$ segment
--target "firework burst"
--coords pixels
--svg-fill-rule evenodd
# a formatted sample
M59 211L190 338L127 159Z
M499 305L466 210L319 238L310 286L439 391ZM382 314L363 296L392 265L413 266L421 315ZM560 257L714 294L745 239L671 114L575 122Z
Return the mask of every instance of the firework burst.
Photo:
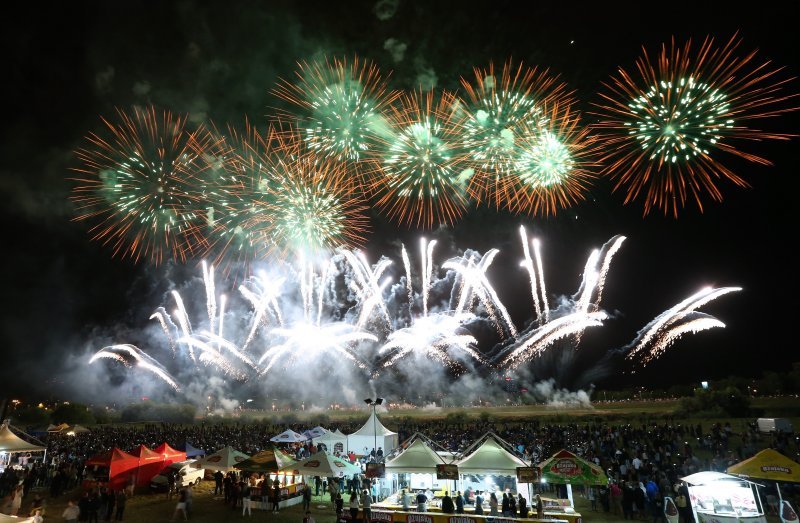
M475 68L475 82L471 83L462 77L461 82L467 94L467 100L464 108L467 114L465 122L462 142L464 147L469 153L469 165L473 173L470 185L470 192L477 201L487 199L498 208L507 206L509 195L506 177L516 170L522 142L534 140L540 130L546 128L549 116L545 108L552 105L567 107L573 103L572 95L564 84L546 70L524 67L522 63L514 67L509 60L503 67L499 79L495 74L494 64L490 64L488 69Z
M226 275L234 265L242 266L247 276L250 264L267 259L275 246L271 241L272 223L269 213L270 195L278 184L271 169L270 157L274 149L284 147L283 143L271 129L265 136L247 121L243 133L232 127L228 128L227 138L212 149L205 152L201 159L212 166L207 177L205 199L207 203L206 222L209 241L206 257L211 257Z
M204 248L206 241L198 225L202 220L203 163L197 160L206 148L218 140L203 126L192 132L185 130L186 116L173 116L170 112L158 113L154 107L136 108L129 114L117 109L115 122L103 118L104 130L86 135L86 145L75 152L81 165L72 169L77 175L72 180L75 184L71 198L77 209L76 220L94 222L90 229L91 238L112 247L113 254L137 260L148 258L158 265L168 257L183 261L190 255Z
M451 93L443 92L435 103L434 92L414 92L401 97L399 103L392 106L387 120L395 132L391 139L382 143L380 176L376 177L375 192L380 195L378 204L390 217L406 224L429 228L440 223L453 224L463 213L467 202L463 167L465 156L458 143L462 130L463 117L453 111L456 98Z
M543 124L537 129L522 134L519 153L514 164L514 170L505 178L508 188L501 191L510 195L507 206L514 205L517 213L551 215L582 200L595 176L591 169L597 165L593 158L595 151L588 129L579 125L579 116L570 113L570 108L556 104L549 108L543 108Z
M797 95L785 94L785 84L790 80L777 78L781 68L772 68L768 62L757 63L755 51L740 58L734 54L742 41L735 35L720 48L708 36L695 52L689 40L683 46L663 44L655 65L645 50L636 63L637 71L632 74L621 68L608 84L595 113L601 120L596 124L604 151L605 172L615 179L615 190L625 189L625 204L638 199L644 200L644 215L655 209L676 217L689 199L702 211L705 197L721 202L722 194L717 184L721 179L743 187L749 186L745 180L720 162L721 152L764 165L770 165L770 160L736 148L736 144L745 141L772 139L788 139L789 135L764 131L746 126L753 121L772 117L797 109L784 103Z
M280 81L272 93L300 109L300 114L282 113L280 117L289 121L296 121L301 134L310 149L321 157L351 164L358 162L359 169L365 167L374 149L377 138L388 132L382 112L399 93L387 90L387 80L382 78L378 68L372 62L355 57L351 60L341 59L300 63L296 76L296 84L286 80Z
M311 154L303 154L298 143L276 152L272 159L270 168L277 184L270 188L268 213L258 215L254 220L257 226L267 219L270 223L273 241L285 251L294 253L299 257L315 257L330 253L340 247L351 248L361 246L364 241L364 233L368 227L368 219L364 213L366 206L355 186L348 181L347 172L339 165Z

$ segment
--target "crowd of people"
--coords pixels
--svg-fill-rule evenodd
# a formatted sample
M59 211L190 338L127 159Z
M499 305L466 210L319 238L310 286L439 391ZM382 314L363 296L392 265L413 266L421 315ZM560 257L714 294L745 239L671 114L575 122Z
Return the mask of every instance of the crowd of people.
M603 468L610 478L610 485L584 492L594 508L614 513L626 519L645 518L659 506L665 495L679 500L689 497L678 478L703 470L724 471L730 465L750 456L765 446L770 446L797 460L797 441L787 434L761 435L754 424L741 422L735 427L727 423L704 428L699 424L681 424L668 419L648 423L610 424L599 419L583 423L550 423L542 418L513 421L481 421L413 420L406 418L398 422L386 421L386 425L397 432L401 442L417 432L423 434L446 450L461 453L484 434L490 431L506 442L520 458L530 463L539 463L560 449L567 449ZM85 473L84 461L113 447L129 450L144 444L152 448L164 442L175 448L183 448L187 442L210 453L228 445L250 455L270 447L270 438L288 427L263 423L203 423L189 426L158 423L135 427L97 426L91 432L72 435L54 434L46 437L47 464L36 461L20 470L8 466L0 476L0 491L4 513L18 513L34 487L41 487L54 498L81 486ZM85 492L74 504L78 512L77 521L122 520L125 492ZM225 478L221 487L224 501L249 514L249 501L256 496L269 500L271 486L262 478L252 483L250 477ZM361 498L375 499L372 485L361 485L350 479L320 479L333 504L340 504L337 495L346 494L351 512L356 500L362 512L368 509ZM317 450L312 441L289 449L297 458L310 455ZM372 449L371 454L361 459L381 461L383 449ZM185 505L175 511L174 518L185 518L191 510ZM336 424L345 433L355 431L361 424ZM291 424L290 429L302 432L304 426ZM457 514L460 493L452 501ZM320 484L310 486L319 494ZM357 459L351 453L344 458Z

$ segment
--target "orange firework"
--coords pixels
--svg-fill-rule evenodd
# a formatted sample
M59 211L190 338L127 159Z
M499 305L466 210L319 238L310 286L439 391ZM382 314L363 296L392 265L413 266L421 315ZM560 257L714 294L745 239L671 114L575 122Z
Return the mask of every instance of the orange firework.
M274 246L271 240L271 221L269 217L269 197L271 190L277 183L270 168L269 157L273 150L284 146L271 128L265 136L246 120L244 130L240 131L233 127L228 127L228 137L203 154L202 160L210 164L206 178L204 197L207 206L206 219L208 250L202 256L213 256L214 262L226 274L237 264L247 276L251 262L266 260Z
M354 248L362 246L365 240L364 233L370 228L365 212L367 207L358 189L350 181L344 167L336 162L304 151L299 139L291 139L284 133L278 133L275 138L280 145L272 149L267 159L267 167L275 182L270 184L266 198L267 212L252 215L248 227L259 228L265 220L269 222L271 240L283 253L301 254L305 257L329 254L339 247Z
M597 177L592 170L598 165L595 159L597 153L593 137L589 136L589 130L579 124L579 116L571 112L569 106L565 107L556 103L551 107L544 106L542 112L544 124L537 129L524 133L513 169L509 175L504 177L505 183L500 192L506 195L507 207L516 212L531 215L551 215L584 199L592 181Z
M403 95L388 113L388 119L393 131L391 140L383 140L381 150L380 174L375 181L375 191L379 196L378 204L390 217L402 223L428 228L440 224L452 224L460 218L467 204L466 189L468 179L464 177L464 151L460 143L464 117L454 112L456 98L451 93L443 92L435 104L433 91L423 95L421 91Z
M278 110L278 118L283 121L295 123L298 131L310 150L320 157L347 164L366 179L375 171L375 145L389 131L382 112L400 93L387 90L387 79L382 78L378 68L372 62L355 57L351 60L339 59L299 63L295 83L282 79L272 92L298 108L297 114Z
M186 116L174 116L168 111L159 114L153 106L144 109L136 108L130 115L117 108L117 121L102 120L105 126L101 132L88 134L85 139L88 144L75 152L81 166L70 169L77 173L71 199L78 209L75 220L95 222L90 229L91 238L110 246L115 256L129 257L137 261L147 257L157 265L169 257L184 262L190 254L205 248L206 240L202 233L204 207L202 191L205 166L198 159L208 147L218 140L203 125L192 132L185 130Z
M513 174L522 143L536 137L529 135L548 125L545 107L558 105L567 109L574 101L573 94L556 75L551 75L548 69L529 68L520 63L515 67L510 59L504 65L498 79L493 62L487 69L474 68L475 79L473 84L462 77L461 82L467 94L467 99L464 108L467 114L461 143L468 153L468 162L473 174L468 187L472 197L479 201L486 199L497 208L508 207L507 177Z
M604 172L615 180L614 190L625 189L625 204L640 198L644 200L644 215L656 208L675 217L690 199L702 212L704 196L721 202L722 194L716 183L726 180L743 187L749 186L746 181L715 158L718 153L726 153L763 165L771 165L770 160L734 147L737 142L770 139L786 140L791 136L747 127L749 121L771 117L797 109L784 104L796 95L785 94L784 89L789 79L777 79L781 68L771 68L769 62L756 63L755 50L741 58L734 55L741 41L735 34L725 45L716 48L713 38L707 37L695 52L688 40L683 46L663 44L655 67L645 49L636 63L638 73L630 74L621 67L606 88L595 114L601 118L596 125L604 152L601 159L606 165Z

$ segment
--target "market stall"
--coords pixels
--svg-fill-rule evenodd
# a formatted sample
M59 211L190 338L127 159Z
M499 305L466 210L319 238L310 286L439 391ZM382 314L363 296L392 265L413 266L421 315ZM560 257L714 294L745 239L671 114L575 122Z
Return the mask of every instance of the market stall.
M136 474L139 463L138 458L115 447L109 451L94 456L85 461L85 474L82 485L86 490L100 486L107 486L116 491L124 488L128 485L130 478Z
M752 457L728 467L727 472L729 474L752 479L771 481L775 482L778 496L778 504L777 511L785 521L793 520L792 515L796 513L787 500L783 499L780 486L780 482L800 483L800 464L794 461L777 451L769 448L761 451Z
M3 423L0 427L0 470L8 466L13 466L13 456L16 454L25 454L26 456L33 452L43 452L43 461L46 456L46 447L29 443L15 434L9 427L7 423Z
M312 440L317 446L324 445L326 451L330 454L336 454L337 452L341 455L344 455L347 451L347 436L337 429L337 431L329 431L325 434Z
M385 507L400 510L403 501L399 498L399 489L403 488L412 491L452 489L454 483L450 480L440 480L436 478L437 465L451 464L434 449L439 446L418 432L403 443L401 452L387 460L385 464L386 479L392 484L392 494L385 497L382 503Z
M488 512L488 497L491 492L496 492L499 497L505 492L521 493L531 507L531 494L527 483L517 483L517 468L529 466L526 462L512 453L510 445L493 432L487 432L465 451L465 457L456 462L458 469L460 490L464 492L469 489L486 492L487 505L483 508Z
M167 466L173 463L183 461L187 459L186 453L182 451L177 450L171 447L165 442L152 450L164 457L164 461L163 466Z
M593 486L608 486L608 478L600 467L566 450L562 449L554 454L548 459L538 465L541 483L557 484L566 485L570 508L575 506L572 496L572 485Z
M709 471L702 471L680 479L687 484L691 506L695 520L699 523L725 523L732 522L767 523L762 503L757 488L757 484L742 478L722 473Z
M299 495L303 488L300 482L300 476L291 472L287 473L281 470L295 463L291 457L273 445L272 447L257 453L249 458L234 465L234 468L242 472L245 476L250 475L251 478L257 475L263 477L263 481L267 481L271 487L277 483L280 491L279 495L281 500L279 504L281 508L299 503L302 499ZM254 508L267 509L268 505L266 499L252 504Z
M136 449L132 450L130 454L136 457L138 461L136 472L136 486L149 486L152 478L158 474L165 467L163 455L159 454L143 445L139 445Z

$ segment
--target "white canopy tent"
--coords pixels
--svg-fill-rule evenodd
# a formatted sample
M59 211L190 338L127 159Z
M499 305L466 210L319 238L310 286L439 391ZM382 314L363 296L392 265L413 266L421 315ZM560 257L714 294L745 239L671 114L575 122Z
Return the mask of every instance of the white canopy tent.
M198 460L196 464L206 469L217 470L227 472L235 470L236 465L250 458L251 457L229 446L227 446L210 455Z
M320 437L312 439L316 445L324 444L327 452L333 454L337 449L343 454L348 451L348 447L347 436L337 430L336 432L329 431Z
M321 426L317 426L312 429L307 430L302 433L310 440L315 440L325 435L329 431Z
M305 436L290 429L287 430L269 439L271 442L282 443L289 443L306 441L308 438Z
M506 450L498 440L491 436L486 438L478 448L456 463L460 474L495 474L516 476L516 467L525 467L529 466L526 462Z
M43 462L46 458L46 447L30 443L22 439L12 432L7 423L3 423L0 427L0 454L4 454L0 460L0 464L4 467L11 464L11 454L16 453L44 452Z
M382 448L385 455L398 446L398 436L396 432L391 431L382 425L373 409L368 419L362 427L357 431L347 436L347 442L348 450L353 452L357 455L368 455L374 447Z
M421 438L417 438L411 443L400 454L385 463L385 469L387 473L415 473L436 474L436 465L448 463Z

